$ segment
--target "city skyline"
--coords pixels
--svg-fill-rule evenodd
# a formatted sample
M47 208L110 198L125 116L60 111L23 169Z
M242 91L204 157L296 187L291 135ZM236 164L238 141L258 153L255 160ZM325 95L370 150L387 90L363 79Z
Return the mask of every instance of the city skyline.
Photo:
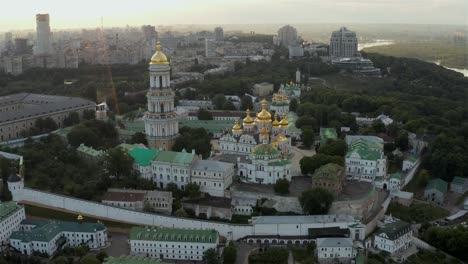
M200 25L215 24L268 24L285 23L296 24L319 23L363 23L406 24L433 24L464 25L468 24L468 1L460 0L416 0L412 1L392 0L339 0L332 3L326 2L297 0L272 2L264 0L249 1L243 0L234 1L230 0L223 0L221 5L219 1L209 0L194 1L190 0L160 1L139 1L137 6L133 1L123 0L116 4L110 0L98 1L82 0L79 5L71 6L63 1L49 0L40 2L29 0L21 0L8 4L8 10L0 19L0 31L33 29L35 25L35 15L39 13L50 13L52 29L87 28L94 28L101 25L101 17L105 27L136 26L145 24L164 25L172 25L195 24ZM438 10L438 15L434 16L434 10Z

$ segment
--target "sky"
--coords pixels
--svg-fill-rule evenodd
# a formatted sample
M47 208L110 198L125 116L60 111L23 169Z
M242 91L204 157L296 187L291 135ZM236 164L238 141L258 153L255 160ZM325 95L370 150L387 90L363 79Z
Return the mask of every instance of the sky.
M318 23L370 23L437 24L468 25L468 0L74 0L14 0L3 4L0 13L0 31L31 29L35 29L35 13L50 13L52 29L81 28L94 28L100 25L102 16L105 27L130 25L139 26L144 24L159 25L190 24L240 24L287 23L291 24Z

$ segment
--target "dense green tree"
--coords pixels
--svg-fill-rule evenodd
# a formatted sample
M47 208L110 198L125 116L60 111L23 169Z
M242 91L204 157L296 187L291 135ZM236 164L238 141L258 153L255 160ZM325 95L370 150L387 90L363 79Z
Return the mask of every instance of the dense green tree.
M244 111L248 109L253 109L253 104L252 97L247 95L244 95L241 100L241 102L240 109Z
M96 256L92 254L88 254L80 259L80 264L101 264L101 262Z
M327 214L332 204L334 197L332 193L325 189L321 188L314 188L309 190L305 191L300 195L299 200L304 212L311 215L322 215Z
M133 172L133 160L122 148L118 147L117 148L109 149L106 154L105 162L105 166L107 173L111 176L116 176L117 180L121 179L125 177L130 177Z
M86 120L90 120L95 119L95 111L91 110L84 110L83 113L83 119Z
M315 135L312 129L310 128L308 128L303 130L301 135L301 139L305 147L310 148L313 144L315 140Z
M228 111L236 110L236 108L234 104L231 100L227 100L223 103L222 110L230 110Z
M331 140L324 145L319 147L318 153L324 154L325 155L336 156L340 156L344 157L346 155L347 151L347 145L345 141L341 139L336 139L338 140Z
M63 120L63 125L66 126L71 126L79 123L80 122L80 118L78 113L76 112L70 112L68 116Z
M424 240L433 246L464 261L468 261L468 251L466 250L466 246L468 243L468 228L460 226L456 226L458 227L451 228L431 227L425 232L424 236Z
M236 247L232 241L231 241L227 247L226 246L223 252L223 264L235 264L236 262L237 255L237 251Z
M314 173L316 169L320 168L320 167L329 163L334 163L339 165L342 166L344 165L344 158L340 156L330 156L322 154L321 155L320 153L310 157L306 156L301 159L300 162L301 172L304 174L310 174Z
M198 119L201 120L213 120L213 116L212 115L208 110L201 108L200 108L197 114Z
M69 262L67 257L64 256L60 256L56 258L51 262L54 264L68 264Z
M408 133L406 132L404 132L399 134L395 141L395 144L400 150L405 151L408 149L408 143L409 145L408 138Z
M282 195L288 194L289 192L289 181L285 178L281 179L278 179L275 184L274 187L275 194L276 193Z
M382 133L386 132L386 128L382 121L378 119L376 120L374 120L372 124L372 127L376 133Z
M148 145L147 139L145 133L139 132L137 132L131 136L130 143L133 144L141 144Z
M190 198L196 198L200 197L201 193L200 190L200 186L195 183L187 183L189 184L185 185L185 189L186 195Z
M296 112L298 107L298 100L296 98L292 98L290 101L289 106L289 111Z
M215 108L215 109L220 110L224 109L223 108L223 106L226 101L224 94L219 93L221 94L217 94L213 97L212 101Z
M76 148L77 147L81 144L83 144L90 147L97 148L100 144L101 140L97 134L91 129L87 127L83 126L75 126L67 135L67 139L70 145Z
M67 136L69 143L74 147L76 147L83 143L87 146L104 149L114 147L118 142L118 134L116 128L111 123L97 120L89 120L83 122L79 125L73 127L73 128Z
M211 137L209 133L203 128L194 128L182 127L179 131L179 136L176 140L172 150L177 151L181 151L184 149L187 151L195 150L196 153L203 156L203 158L209 157L211 150L211 142L210 144Z
M217 249L208 249L208 250L204 252L204 259L206 264L220 264L220 259L218 254L216 250Z
M101 250L96 256L99 261L104 262L104 261L108 256L108 254L104 251Z

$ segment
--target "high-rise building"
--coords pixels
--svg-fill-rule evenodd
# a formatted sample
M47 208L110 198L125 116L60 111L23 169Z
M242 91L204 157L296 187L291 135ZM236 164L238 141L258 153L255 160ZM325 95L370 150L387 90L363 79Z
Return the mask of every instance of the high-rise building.
M334 31L331 36L330 41L330 57L346 58L350 58L354 57L359 56L358 49L358 41L355 32L349 30L345 27L341 27L338 31Z
M29 39L23 38L15 38L14 43L15 41L15 54L17 55L21 55L29 53L28 40Z
M37 37L35 50L35 54L38 55L45 55L50 54L51 45L50 40L51 42L51 34L50 25L49 14L37 14L36 17L36 22L37 26L36 29Z
M147 94L147 111L144 117L145 131L147 137L148 143L151 148L157 148L163 150L171 150L179 131L178 122L174 104L175 93L170 86L170 68L168 60L166 56L162 51L159 41L157 44L157 51L152 57L149 65L150 83L150 88Z
M217 46L216 44L216 40L212 38L206 38L205 41L205 56L208 57L212 57L216 56L216 50Z
M289 25L285 25L278 30L278 41L279 45L286 47L287 47L291 44L295 43L297 40L298 39L297 30L293 27Z
M222 27L216 27L214 30L214 37L216 41L223 41L224 39L224 32Z
M156 32L155 26L147 25L143 25L141 28L142 31L144 35L145 40L150 40L157 39L158 35L157 34L157 30Z

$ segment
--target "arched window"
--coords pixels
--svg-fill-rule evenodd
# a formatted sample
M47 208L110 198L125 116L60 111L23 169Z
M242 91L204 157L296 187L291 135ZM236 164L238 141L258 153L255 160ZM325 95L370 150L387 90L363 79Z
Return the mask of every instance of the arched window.
M159 87L162 88L163 86L162 76L159 76Z
M163 113L164 113L164 104L160 104L160 112Z

